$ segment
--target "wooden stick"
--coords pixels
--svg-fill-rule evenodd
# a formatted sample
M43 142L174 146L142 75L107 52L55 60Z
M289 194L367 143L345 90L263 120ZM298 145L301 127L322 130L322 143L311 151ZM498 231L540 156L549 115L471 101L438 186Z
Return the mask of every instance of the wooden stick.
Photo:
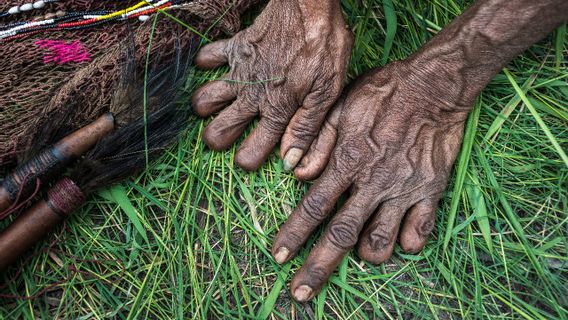
M38 242L43 239L48 232L58 225L85 201L85 195L81 190L73 181L68 178L62 178L48 190L46 199L40 201L24 212L7 228L0 233L0 272L4 272L7 268L17 261L24 253L30 249Z
M63 171L67 165L79 157L94 146L98 141L109 133L114 129L114 118L111 113L107 113L96 120L92 123L74 132L20 166L10 175L5 178L0 189L0 219L4 218L11 210L34 194L34 191L55 177Z

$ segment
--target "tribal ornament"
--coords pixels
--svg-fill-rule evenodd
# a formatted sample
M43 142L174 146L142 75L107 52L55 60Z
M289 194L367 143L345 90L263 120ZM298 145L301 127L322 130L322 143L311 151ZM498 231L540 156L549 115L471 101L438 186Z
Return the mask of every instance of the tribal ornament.
M19 6L15 6L11 7L6 11L4 12L0 12L0 18L7 16L29 11L36 9L42 9L46 7L46 4L57 2L60 0L41 0L33 3L27 3Z
M58 11L55 15L51 14L27 22L20 22L0 27L0 40L6 41L21 38L25 36L41 32L59 30L75 30L92 27L107 23L132 19L137 19L143 22L148 20L151 14L161 11L169 10L191 5L194 1L180 0L161 0L154 2L154 0L145 0L138 3L125 9L114 11L100 10L89 12L76 12L66 13L62 11Z
M80 29L66 30L53 29L49 33L23 34L21 38L11 40L7 46L0 43L0 69L2 73L0 80L0 173L30 159L38 150L42 150L74 131L90 123L109 110L112 98L119 80L125 53L125 39L133 42L135 67L139 77L143 73L148 53L153 64L166 60L175 52L173 39L180 38L182 47L187 45L192 31L173 20L163 15L157 20L154 29L152 23L136 23L129 19L121 23L108 23ZM196 1L184 1L185 5L167 14L185 22L212 38L224 33L229 35L239 30L240 14L259 1L255 0L200 0ZM49 3L50 12L40 18L56 19L53 15L60 17L82 13L91 13L102 16L118 12L135 15L131 12L144 6L124 12L124 7L131 8L142 2L133 0L71 0ZM34 11L29 11L0 18L0 22L7 23L0 30L6 30L7 26L13 27L20 22L16 19L33 20ZM48 123L60 129L52 136L44 131ZM2 3L0 7L0 12L8 11L14 4ZM72 49L57 44L81 44ZM49 45L51 49L42 46Z
M45 194L45 198L26 210L0 233L0 269L6 268L45 234L85 201L87 195L94 191L119 182L143 170L149 160L153 159L174 142L178 135L187 125L190 107L180 106L176 103L186 78L186 72L203 36L200 32L211 30L209 37L239 29L229 21L238 21L238 16L257 0L222 0L171 2L158 1L150 8L145 6L149 1L133 3L126 9L118 9L111 0L82 0L83 12L98 12L96 17L81 16L83 21L57 23L79 23L68 27L75 31L54 27L51 39L35 37L33 28L46 25L37 24L30 28L22 27L2 34L13 41L8 45L0 46L0 70L4 70L0 84L0 122L0 164L4 173L17 163L18 167L0 183L0 219L27 207L28 203ZM128 20L156 12L179 5L173 20L162 16L152 24L105 24L100 22L119 20ZM99 135L87 133L90 124L95 125L97 117L104 124L104 130L97 130ZM56 3L60 18L65 18L67 12L61 3ZM195 21L195 29L177 21ZM52 50L46 65L45 50ZM71 57L79 61L67 63Z

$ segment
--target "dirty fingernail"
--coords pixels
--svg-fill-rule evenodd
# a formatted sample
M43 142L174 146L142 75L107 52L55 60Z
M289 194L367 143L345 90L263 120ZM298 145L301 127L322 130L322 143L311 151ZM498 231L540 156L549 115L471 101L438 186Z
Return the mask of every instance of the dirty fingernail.
M287 259L290 253L288 248L284 247L280 247L275 254L274 257L277 263L281 264L285 262Z
M295 167L301 159L304 153L304 151L298 148L293 148L289 149L285 156L283 160L284 170L289 171L295 168Z
M298 301L303 302L309 300L313 291L309 286L305 285L300 285L294 292L294 296Z

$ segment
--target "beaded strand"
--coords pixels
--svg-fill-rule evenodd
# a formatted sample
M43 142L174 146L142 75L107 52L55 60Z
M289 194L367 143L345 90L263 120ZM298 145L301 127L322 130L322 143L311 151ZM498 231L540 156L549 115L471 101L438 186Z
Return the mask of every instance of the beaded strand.
M128 20L137 18L141 22L147 21L153 13L162 10L167 10L184 6L190 3L186 0L160 0L153 4L154 0L142 1L131 7L113 12L105 11L81 12L66 13L59 11L55 14L48 14L44 16L42 20L37 20L26 22L19 22L8 25L0 26L0 41L6 41L16 39L42 31L51 30L74 30L92 27L106 23ZM58 1L56 0L43 0L44 3Z
M8 11L1 13L0 14L0 18L10 15L18 14L18 13L30 11L36 9L40 9L44 8L47 4L57 2L60 0L40 0L32 3L26 3L22 5L16 6L11 7Z

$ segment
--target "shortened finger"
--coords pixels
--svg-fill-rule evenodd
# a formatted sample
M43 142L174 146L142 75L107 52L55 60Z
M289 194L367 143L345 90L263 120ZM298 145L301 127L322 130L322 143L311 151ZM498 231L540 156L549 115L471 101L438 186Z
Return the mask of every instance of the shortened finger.
M256 107L251 104L249 99L245 97L240 97L217 116L205 129L203 136L204 140L209 147L214 150L224 150L230 147L243 132L258 113Z
M237 97L237 88L232 84L222 79L220 80L215 80L207 83L195 91L192 97L192 103L194 111L201 117L206 117L219 111L222 109Z
M293 297L297 300L303 302L311 299L322 288L343 258L356 244L360 233L364 226L365 222L373 212L376 204L365 195L359 193L355 193L340 210L332 220L328 226L322 238L310 253L300 270L296 274L291 282L290 289Z
M244 141L239 148L235 156L235 160L238 165L245 170L250 171L258 169L266 160L278 142L284 130L284 125L270 122L267 118L261 118L257 126L249 136Z
M212 69L223 65L228 62L228 52L231 39L224 39L206 45L201 48L197 54L194 60L197 67L204 69Z
M439 200L425 199L416 204L408 210L405 217L399 239L400 245L403 250L408 253L417 253L422 250L426 243L429 236L435 225L435 217L438 201Z
M374 264L379 264L384 262L391 256L395 246L399 228L406 209L396 204L386 202L381 204L379 208L370 220L361 236L358 245L358 255L363 259Z

